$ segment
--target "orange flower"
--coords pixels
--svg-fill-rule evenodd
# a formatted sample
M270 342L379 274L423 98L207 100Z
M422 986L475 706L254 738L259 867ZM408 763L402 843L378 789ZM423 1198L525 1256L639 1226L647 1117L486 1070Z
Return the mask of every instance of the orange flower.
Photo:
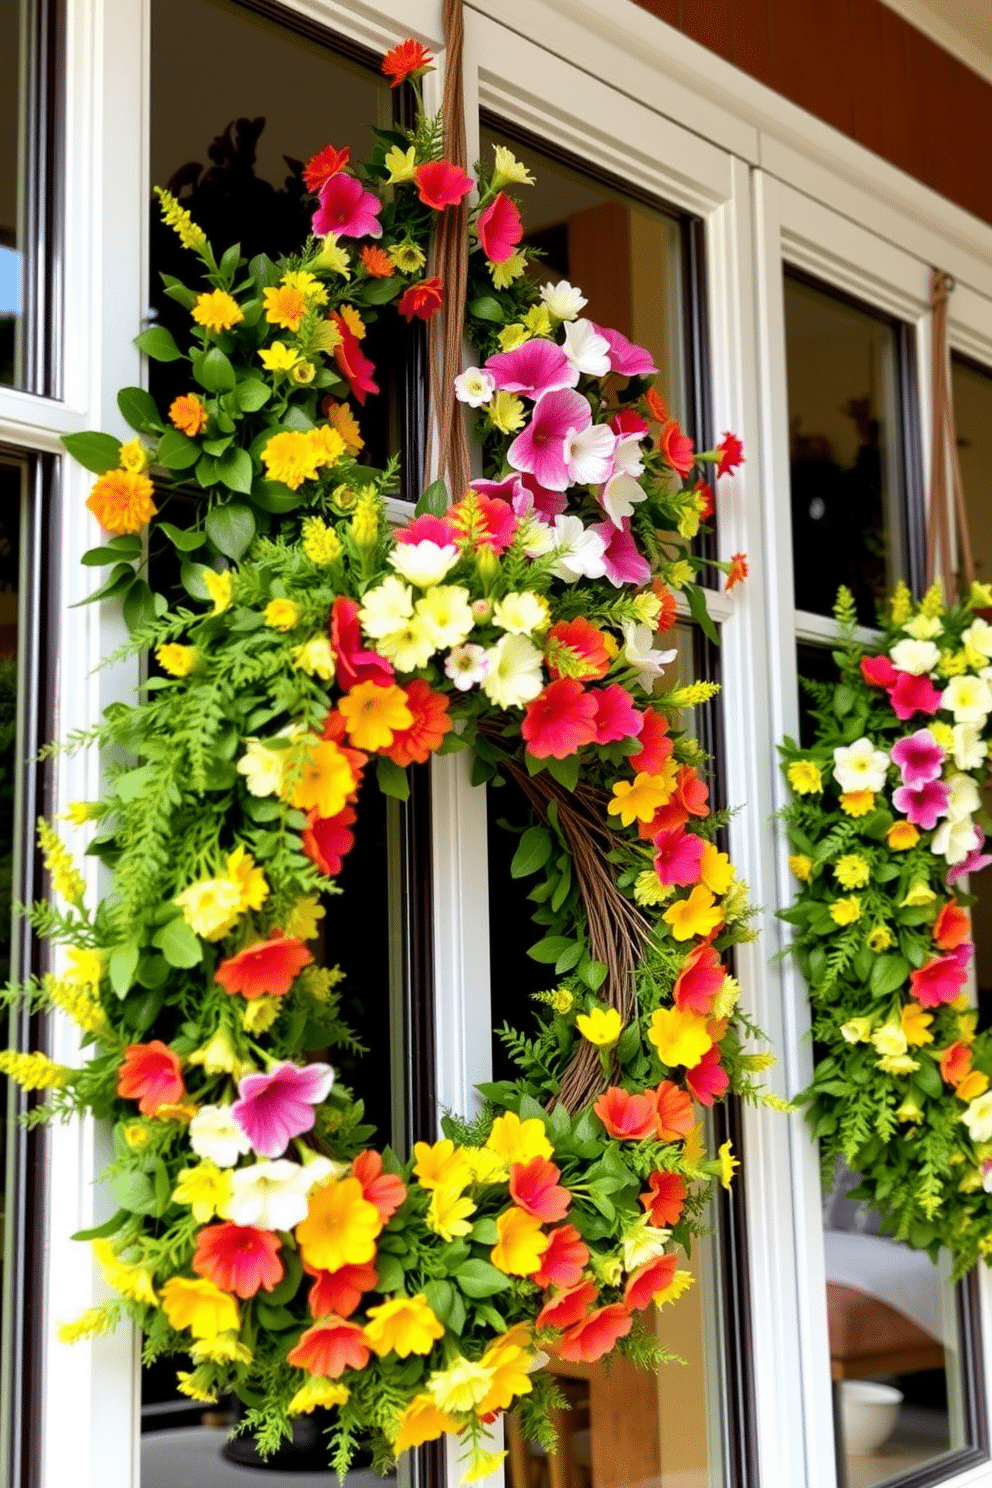
M402 688L394 684L384 687L377 686L374 682L361 682L339 701L338 710L345 720L345 727L352 743L359 749L373 751L390 748L396 733L412 729L414 724L414 716L407 702L407 696Z
M414 317L428 322L440 310L445 298L444 286L440 277L436 276L409 287L405 290L397 304L397 311L411 323Z
M491 1253L491 1261L496 1268L509 1275L530 1276L539 1269L542 1256L549 1246L549 1237L542 1232L540 1220L513 1205L497 1217L496 1224L499 1238Z
M658 438L659 451L676 472L684 477L691 471L694 460L694 448L692 439L684 433L676 419L670 419L663 425Z
M956 949L968 938L970 931L970 916L955 900L950 900L942 908L933 926L932 932L933 940L941 949L950 951Z
M600 679L609 671L611 656L606 644L607 636L581 615L573 620L556 623L549 631L547 638L547 666L552 677L567 676L582 679ZM560 648L565 648L562 655Z
M295 1348L287 1354L287 1362L318 1376L333 1378L340 1376L346 1368L362 1370L368 1362L370 1353L362 1327L333 1315L329 1315L304 1332Z
M657 1122L657 1104L655 1092L650 1090L634 1096L620 1087L614 1086L609 1088L593 1105L593 1110L610 1136L620 1140L641 1140L654 1133Z
M263 295L265 303L265 317L267 322L293 332L298 330L307 306L307 297L300 289L292 285L282 284L275 287L264 288Z
M676 622L677 615L676 598L674 592L670 589L660 580L656 580L652 586L654 594L661 604L661 610L657 618L655 628L661 633L665 633L672 629Z
M652 418L660 425L666 424L670 418L670 414L663 399L655 388L650 388L645 395L645 401Z
M941 1054L939 1063L942 1077L947 1084L956 1089L971 1071L972 1065L972 1055L969 1045L960 1041L951 1045Z
M455 1434L461 1429L458 1421L438 1406L430 1394L421 1394L410 1400L399 1419L396 1438L393 1444L393 1451L397 1456L403 1452L439 1438L446 1433Z
M105 530L116 535L127 535L139 532L157 511L153 501L153 486L148 477L137 472L119 469L105 472L95 483L86 504Z
M668 1228L676 1224L680 1218L688 1190L684 1180L679 1174L657 1169L649 1176L649 1192L642 1193L639 1197L651 1225L660 1228Z
M553 1299L545 1304L535 1321L535 1327L539 1329L549 1327L563 1330L572 1327L587 1316L591 1305L598 1297L597 1286L591 1281L586 1281L560 1291Z
M395 87L408 79L421 77L428 71L433 70L433 56L421 43L408 38L387 52L381 65L382 73L386 76L392 78L391 87Z
M397 1175L383 1172L383 1163L381 1155L373 1149L367 1149L357 1155L352 1166L353 1175L361 1185L364 1199L376 1208L383 1223L387 1223L405 1200L407 1191L405 1185Z
M364 440L361 435L358 423L348 405L336 402L328 398L323 406L328 421L344 441L346 452L356 456L364 447Z
M378 1283L378 1273L373 1265L344 1265L334 1272L318 1269L304 1263L304 1270L316 1277L308 1295L308 1305L311 1313L316 1319L332 1314L340 1318L350 1317L357 1309L364 1293L374 1290Z
M559 1343L557 1351L563 1359L573 1362L591 1363L597 1361L612 1350L619 1338L626 1336L631 1331L633 1321L625 1304L615 1303L591 1312L585 1319L567 1330Z
M394 273L394 266L387 252L377 246L367 245L361 249L360 255L361 261L369 276L373 278L391 278Z
M448 714L449 700L446 694L435 692L422 679L414 679L403 689L413 721L409 728L396 731L390 746L383 751L395 764L404 767L412 763L424 763L433 752L437 750L452 727L452 722Z
M673 1252L655 1258L639 1267L631 1273L625 1286L624 1303L633 1310L640 1310L647 1307L657 1293L663 1291L670 1285L674 1275L677 1259Z
M749 570L746 554L742 553L731 554L731 566L726 579L725 590L729 591L738 583L743 581L748 575Z
M176 1104L186 1092L182 1076L182 1062L179 1056L159 1039L146 1044L133 1044L126 1047L118 1078L117 1093L125 1098L138 1100L141 1114L152 1116L163 1106Z
M194 437L202 431L208 420L207 410L199 398L192 394L176 397L170 407L168 416L175 427L190 437Z
M692 766L683 766L679 768L670 800L660 807L650 822L640 824L638 828L639 837L651 840L662 830L674 830L686 824L691 816L704 818L710 814L708 802L708 787L698 776Z
M320 1187L311 1195L308 1216L296 1227L296 1237L304 1261L317 1268L335 1271L345 1265L366 1265L374 1259L376 1249L375 1241L384 1224L375 1205L365 1198L361 1182L353 1177Z
M310 192L316 194L326 181L343 170L350 160L350 147L345 147L340 150L329 144L311 158L304 169L303 178Z
M691 1099L687 1092L668 1080L661 1082L657 1088L657 1136L664 1141L675 1141L682 1137L688 1136L694 1125Z
M313 956L299 938L285 936L277 929L268 941L248 947L223 961L215 972L215 980L230 996L239 992L247 1001L266 995L281 996L287 992L302 969L313 962Z

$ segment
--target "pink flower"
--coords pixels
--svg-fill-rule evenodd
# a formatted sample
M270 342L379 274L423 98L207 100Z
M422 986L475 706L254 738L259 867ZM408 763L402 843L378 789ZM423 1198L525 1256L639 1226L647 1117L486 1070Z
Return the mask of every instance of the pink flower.
M438 211L459 203L472 188L473 181L461 168L443 160L424 163L417 167L414 173L420 199L424 204Z
M286 1273L278 1254L282 1243L278 1234L250 1226L239 1226L233 1223L223 1223L200 1229L191 1267L196 1274L209 1280L225 1291L234 1293L242 1299L250 1299L261 1290L272 1291Z
M945 755L943 748L937 743L929 729L924 728L898 741L891 750L892 761L899 767L904 785L914 789L939 778Z
M544 487L561 491L567 490L570 482L565 447L569 435L588 427L591 422L591 409L586 399L570 388L564 387L543 394L536 402L530 424L518 435L509 448L507 459L512 468L532 474Z
M938 710L941 704L941 692L934 688L928 677L924 675L917 676L904 672L898 672L894 686L890 690L890 697L894 710L899 718L905 721L918 711L933 716Z
M916 790L904 785L893 792L893 804L898 811L904 812L911 823L926 830L932 830L936 825L938 818L946 813L949 803L949 789L941 781L929 779Z
M962 947L948 956L933 959L917 970L910 971L912 994L923 1007L935 1007L941 1004L953 1002L959 994L967 979L967 961L970 957L971 942L966 942L967 949L965 964L961 965L960 954Z
M887 655L880 655L876 657L862 657L860 665L862 676L870 685L888 688L894 686L898 673Z
M992 864L992 856L981 852L985 839L984 831L976 825L974 829L977 839L977 844L969 853L964 860L950 868L946 876L945 883L949 889L960 877L966 874L979 872Z
M627 377L639 377L655 375L658 371L648 351L632 342L617 330L603 327L593 323L595 331L608 341L611 370Z
M353 600L344 596L337 596L332 606L330 632L335 661L336 682L341 690L347 692L360 682L372 681L381 686L389 686L394 676L394 670L390 662L376 652L363 649L358 616L359 605Z
M522 235L522 224L519 211L512 200L501 191L493 201L480 215L477 222L477 228L480 244L487 259L495 263L502 263L511 257Z
M317 1063L301 1067L284 1060L268 1074L244 1075L239 1084L240 1099L231 1107L233 1117L248 1137L255 1152L262 1156L273 1158L281 1156L292 1138L312 1129L315 1122L314 1107L325 1100L333 1084L333 1072L327 1064Z
M719 1063L719 1047L712 1046L694 1068L686 1070L686 1082L696 1099L703 1105L709 1107L713 1105L714 1099L720 1098L726 1091L729 1085L729 1078Z
M503 552L512 541L518 525L513 509L503 500L491 499L480 493L476 493L474 515L469 509L464 498L449 509L447 519L454 525L461 537L471 542L474 551L486 545L498 554Z
M674 747L672 740L668 736L668 721L651 707L645 710L643 727L639 737L641 748L638 753L628 757L630 768L635 773L658 774L665 760L671 757Z
M620 411L610 422L610 426L614 433L621 437L635 435L642 437L649 431L649 424L635 409L627 408Z
M630 518L623 518L621 526L616 526L610 521L591 525L591 530L597 533L606 545L603 560L607 577L616 588L626 584L639 585L646 583L651 575L651 568L647 559L639 552L632 534Z
M694 834L688 833L682 828L663 830L655 836L656 857L654 865L660 881L664 885L688 886L697 884L700 880L701 860L704 844L703 840Z
M561 348L544 338L534 338L511 351L494 354L486 363L486 367L493 375L498 389L519 393L536 400L544 394L566 388L574 388L580 374L571 364Z
M595 698L574 678L563 678L549 684L539 696L528 704L521 725L521 734L527 742L528 752L534 757L563 759L575 753L584 745L596 741L596 719L597 711Z
M690 1011L704 1017L709 1016L713 999L724 983L726 974L718 954L711 945L700 944L691 951L685 961L673 988L673 999L676 1007L682 1011Z
M312 220L312 229L315 236L322 237L333 234L339 237L382 237L382 227L378 219L382 204L374 194L366 190L354 176L337 174L330 177L320 188L319 197L320 205Z
M595 742L601 745L640 735L644 727L644 717L635 707L631 696L621 684L614 683L592 692L596 707L595 723L597 732Z
M416 545L423 541L431 541L440 548L454 544L457 540L457 534L454 527L447 519L426 514L415 518L404 527L396 529L394 536L397 543L403 545Z
M546 490L532 476L513 471L503 480L498 482L478 480L472 482L472 489L491 498L508 502L517 516L524 516L534 512L542 521L551 522L564 511L567 505L567 497L563 492Z

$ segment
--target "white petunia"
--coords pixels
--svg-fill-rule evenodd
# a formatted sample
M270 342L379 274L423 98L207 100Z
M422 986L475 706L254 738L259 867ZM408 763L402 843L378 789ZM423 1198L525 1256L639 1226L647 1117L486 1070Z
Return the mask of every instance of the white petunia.
M587 303L586 299L581 290L573 286L566 280L562 280L555 284L545 284L540 290L540 298L554 317L563 322L573 322Z
M888 753L875 749L871 740L865 736L846 747L839 746L834 749L834 775L843 793L865 790L877 792L884 788L889 759Z
M401 629L413 616L413 591L397 577L388 576L374 589L369 590L365 595L359 616L363 630L368 637L378 639Z
M562 349L567 359L580 373L596 377L604 377L610 370L610 343L598 332L590 321L580 318L565 326Z
M505 634L487 653L489 668L480 688L495 706L502 709L524 706L538 696L543 687L542 655L529 638L521 635Z
M644 469L642 443L643 435L635 433L619 436L614 453L614 473L621 473L636 477L641 475Z
M610 478L600 493L600 504L614 526L621 530L625 519L631 516L636 505L645 500L647 495L646 491L633 476L625 472L619 472Z
M655 681L677 656L677 648L663 651L651 649L655 631L649 625L630 620L621 623L625 641L621 656L637 671L639 684L644 692L650 694Z
M931 841L931 851L936 855L945 857L950 867L961 862L977 847L979 842L977 831L970 817L965 816L957 820L946 819L940 823Z
M259 798L277 794L281 791L288 752L272 750L255 738L247 738L245 753L237 763L236 770L245 777L248 793Z
M980 809L980 794L974 781L968 774L953 774L944 781L949 791L949 801L946 814L948 819L953 822L961 821Z
M984 1143L992 1140L992 1090L971 1101L961 1116L961 1120L968 1128L972 1141L976 1143Z
M454 379L454 387L457 399L473 408L478 408L489 403L495 391L495 376L487 370L475 367L471 367Z
M213 1161L218 1167L229 1168L236 1164L239 1157L247 1154L251 1149L251 1143L247 1135L234 1119L230 1107L220 1107L208 1104L201 1107L190 1123L189 1130L190 1146L199 1157Z
M465 642L472 630L475 622L471 606L471 597L468 590L458 585L447 586L439 585L431 588L417 603L415 609L416 620L424 626L436 649L445 649Z
M420 588L426 588L439 583L459 560L458 548L453 544L439 545L429 539L413 544L397 544L389 555L390 565L410 583Z
M419 615L407 621L403 626L377 639L377 650L391 662L398 671L405 673L416 671L427 665L437 648L432 631Z
M566 436L564 446L564 456L571 483L578 485L598 485L607 479L612 467L616 437L605 424L593 424L583 430L570 430Z
M320 1177L296 1162L282 1158L258 1162L238 1169L232 1175L232 1197L226 1208L226 1217L239 1226L251 1226L265 1230L289 1230L306 1218L308 1210L308 1191Z
M986 681L979 677L969 675L953 676L942 694L941 708L952 712L956 723L972 723L983 725L988 714L992 709L992 691Z
M645 1215L638 1218L623 1234L622 1243L624 1269L629 1273L664 1253L672 1231L651 1226L649 1216Z
M606 546L601 536L590 529L586 529L579 517L572 515L559 515L554 522L554 546L557 556L550 571L565 582L572 583L583 577L592 579L604 577L606 571L604 557Z
M494 604L493 623L501 629L513 634L531 635L534 631L546 628L549 622L549 607L544 597L530 591L518 592L512 591Z
M992 628L987 621L980 617L976 617L971 624L962 634L962 643L968 651L973 651L987 660L992 660Z
M982 740L979 725L972 723L960 723L953 726L953 755L955 763L960 770L977 770L987 755L988 745Z
M934 670L938 663L940 655L939 649L932 641L908 639L898 642L892 649L890 654L893 665L898 669L913 675L923 675Z
M457 690L465 692L481 682L487 676L489 669L489 658L484 648L476 644L468 643L452 649L445 660L444 671Z

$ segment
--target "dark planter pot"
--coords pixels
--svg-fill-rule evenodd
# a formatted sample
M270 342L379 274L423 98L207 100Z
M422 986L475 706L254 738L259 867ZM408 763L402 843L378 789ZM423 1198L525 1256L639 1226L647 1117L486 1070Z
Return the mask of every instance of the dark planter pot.
M330 1412L316 1411L294 1419L292 1440L283 1443L275 1454L267 1458L261 1456L250 1433L241 1435L227 1442L220 1450L223 1457L239 1466L257 1469L261 1473L268 1471L311 1473L330 1473L328 1446L326 1430L330 1423ZM355 1469L370 1467L372 1459L371 1450L359 1448L352 1465Z

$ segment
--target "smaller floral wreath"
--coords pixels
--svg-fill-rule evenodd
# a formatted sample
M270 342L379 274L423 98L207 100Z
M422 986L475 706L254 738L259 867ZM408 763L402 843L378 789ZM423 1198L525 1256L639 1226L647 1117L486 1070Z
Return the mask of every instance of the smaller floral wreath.
M804 1097L814 1134L820 1141L828 1181L841 1157L861 1176L851 1196L875 1208L896 1238L932 1252L948 1247L958 1276L992 1250L992 1034L976 1031L977 1015L964 992L973 955L969 907L976 901L962 889L962 880L992 863L983 850L986 818L979 793L988 776L988 742L992 734L992 628L983 614L992 606L992 587L975 583L966 599L945 609L939 582L916 604L901 584L881 616L881 642L867 651L854 639L855 615L851 594L841 589L835 613L843 628L837 685L803 682L814 702L815 743L807 750L786 739L781 753L794 800L783 812L794 854L789 863L801 886L794 905L779 914L795 928L794 953L810 988L818 1055L812 1083Z
M39 828L55 902L33 907L35 928L65 950L58 971L7 996L70 1015L83 1034L80 1069L8 1050L0 1068L49 1098L27 1120L87 1111L113 1122L112 1218L86 1235L116 1296L62 1328L64 1339L96 1335L130 1315L146 1332L146 1358L188 1354L179 1389L203 1402L234 1390L263 1454L276 1449L299 1413L329 1409L330 1461L343 1475L360 1440L371 1439L379 1467L426 1440L458 1435L469 1481L498 1463L487 1428L501 1411L519 1404L524 1432L550 1446L549 1410L559 1401L544 1355L593 1362L618 1347L643 1364L667 1357L642 1313L677 1298L692 1279L677 1263L697 1233L714 1178L729 1185L736 1162L727 1143L707 1157L701 1118L729 1090L750 1097L770 1056L743 1052L750 1029L724 955L749 933L746 890L718 843L699 746L680 729L682 712L713 695L710 684L666 684L675 651L654 644L675 622L677 589L708 624L688 543L714 500L701 462L732 472L743 456L734 435L700 456L649 384L656 370L647 351L581 317L585 297L568 283L538 289L508 185L528 177L503 149L471 215L469 328L484 364L459 376L456 394L479 414L487 471L450 505L440 483L427 490L407 526L393 530L383 502L396 473L364 464L359 412L377 387L363 332L379 312L430 319L445 293L437 277L422 278L436 220L472 188L470 177L440 157L440 123L420 115L413 130L386 135L363 169L330 145L307 165L316 237L284 264L215 254L180 202L162 193L163 215L206 270L206 291L169 278L166 291L191 314L189 350L158 325L137 338L149 356L189 365L189 386L163 414L148 392L126 388L119 403L139 438L78 434L66 446L98 476L88 502L109 537L83 561L111 568L94 597L120 599L133 636L121 653L155 656L140 702L115 705L70 747L106 746L111 758L105 795L67 810L111 875L112 891L90 910L83 878L52 823ZM471 749L475 781L515 782L534 810L512 862L515 877L535 877L536 958L552 978L533 1034L503 1033L520 1077L481 1088L486 1107L473 1125L447 1118L441 1140L417 1143L407 1162L371 1146L362 1106L327 1062L353 1038L339 1016L338 970L320 963L322 903L352 846L362 779L404 799L409 765ZM180 557L182 591L152 592L143 533ZM432 59L412 41L385 58L388 75L416 80ZM167 522L175 486L198 496L190 526ZM731 585L747 571L739 554L722 566Z

